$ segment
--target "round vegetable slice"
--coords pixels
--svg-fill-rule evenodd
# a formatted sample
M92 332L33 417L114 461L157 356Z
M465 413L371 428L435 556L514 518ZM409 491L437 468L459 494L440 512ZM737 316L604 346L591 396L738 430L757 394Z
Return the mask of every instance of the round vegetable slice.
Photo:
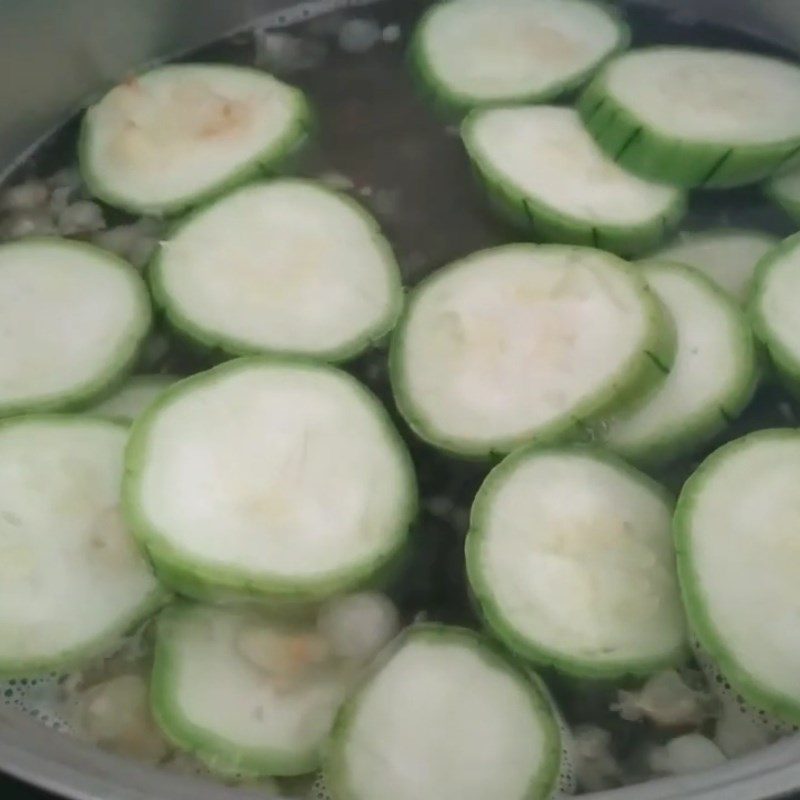
M635 50L613 59L596 77L581 97L580 108L584 121L605 151L627 169L650 178L681 186L728 187L755 182L773 173L800 151L800 68L787 62L757 54L715 49L668 46Z
M548 702L536 685L495 646L469 630L437 625L419 625L409 629L392 649L383 656L339 712L325 760L326 781L333 797L353 800L545 800L555 788L559 768L559 732Z
M671 362L674 339L660 308L635 268L610 254L587 248L556 246L512 245L479 252L436 272L414 291L393 339L390 361L393 387L400 412L419 435L432 444L458 454L477 457L508 452L527 441L563 438L580 432L585 419L653 386Z
M0 422L0 589L0 674L15 676L75 666L116 646L124 633L162 603L162 593L150 569L134 543L121 516L119 491L127 432L124 426L108 421L78 416L34 415Z
M579 85L612 53L627 46L629 35L627 27L609 8L583 0L505 0L501 3L488 4L481 0L451 0L433 6L423 17L414 33L412 55L418 74L439 102L456 111L489 104L539 101L553 98Z
M797 589L800 574L796 553L797 484L800 479L800 436L795 430L760 431L725 445L709 457L686 483L679 500L675 520L679 575L689 622L698 639L733 687L752 705L791 723L800 724L800 656L789 631L800 610Z
M56 410L80 405L107 391L132 368L151 321L151 313L145 285L134 269L113 255L87 244L53 238L36 238L0 245L0 317L3 321L3 335L0 344L0 415L6 416L28 411Z
M677 353L670 372L662 382L644 398L612 413L601 425L599 435L607 445L628 459L636 462L661 463L700 448L728 425L747 405L756 386L758 370L755 346L749 322L736 304L698 272L682 265L655 261L642 264L643 274L672 317L677 334Z
M371 581L401 553L416 509L416 483L409 455L384 409L368 390L347 374L326 366L297 361L251 358L235 360L180 382L157 401L134 424L128 451L124 493L128 517L163 579L181 591L202 596L204 588L291 602L308 602Z
M795 234L771 251L759 264L751 302L751 318L756 336L766 347L772 361L788 385L792 390L800 392L800 319L797 313L796 299L800 294L800 234Z
M775 176L765 185L767 195L779 205L796 221L800 221L800 169L792 169Z
M685 195L678 189L644 180L618 167L597 145L584 127L578 114L572 109L550 106L485 109L471 114L463 125L462 134L468 153L494 208L519 228L537 239L594 246L626 254L639 252L655 246L685 213Z
M353 356L392 330L403 304L400 272L391 250L373 219L352 200L306 180L282 180L247 186L192 215L161 248L150 270L154 292L173 326L194 341L235 355L264 352L299 354L337 362Z
M688 647L678 588L671 537L672 502L661 486L610 454L581 446L556 449L525 448L509 457L491 472L475 498L466 546L469 583L488 625L507 646L532 662L553 667L573 676L594 679L617 679L627 675L646 674L682 661Z
M152 404L171 386L180 379L174 376L157 374L155 375L137 375L130 378L118 389L114 393L87 409L91 414L127 423L131 423Z
M81 172L92 193L109 204L138 213L157 214L178 212L217 194L264 169L275 168L303 143L310 127L310 111L303 93L256 69L220 64L174 64L160 67L120 84L87 110L81 135L80 156Z
M754 279L757 264L778 242L777 238L761 231L730 228L719 228L710 230L682 234L677 240L651 256L653 260L675 262L697 269L742 305L748 300Z
M326 642L307 621L273 620L253 610L234 610L208 606L181 604L164 612L159 619L151 696L155 717L163 731L176 745L203 761L213 772L231 778L308 774L321 764L321 752L352 676L331 654Z

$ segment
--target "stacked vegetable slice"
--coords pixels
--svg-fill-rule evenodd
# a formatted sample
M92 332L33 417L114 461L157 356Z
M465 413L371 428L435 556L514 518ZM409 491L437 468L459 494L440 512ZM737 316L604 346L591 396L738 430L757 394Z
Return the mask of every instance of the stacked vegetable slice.
M415 32L412 54L418 74L439 103L455 111L477 106L514 102L527 102L551 99L579 85L613 52L626 46L629 38L628 29L610 9L586 0L504 0L490 5L480 0L450 0L433 6L420 22Z

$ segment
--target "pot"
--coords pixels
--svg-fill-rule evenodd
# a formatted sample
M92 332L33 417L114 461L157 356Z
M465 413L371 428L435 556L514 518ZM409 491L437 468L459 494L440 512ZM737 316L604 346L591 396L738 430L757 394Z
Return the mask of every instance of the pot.
M71 0L57 4L47 0L8 0L0 5L0 49L4 68L0 88L0 179L60 124L94 96L142 65L183 53L261 20L266 25L287 24L337 7L364 3L328 0L299 3L280 0L194 0L190 3L172 0ZM228 788L193 777L170 774L110 754L52 730L0 704L0 769L15 777L74 800L224 800L266 799L262 791ZM794 737L708 772L683 777L656 780L633 787L590 795L595 800L760 800L800 790L800 737ZM638 0L701 21L712 21L753 33L800 52L800 4L795 0Z

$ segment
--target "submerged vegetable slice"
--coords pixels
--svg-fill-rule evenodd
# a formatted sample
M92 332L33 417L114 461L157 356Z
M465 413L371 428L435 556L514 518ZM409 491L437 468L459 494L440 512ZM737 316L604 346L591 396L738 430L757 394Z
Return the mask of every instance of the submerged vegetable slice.
M795 168L775 176L766 184L766 194L777 203L796 221L800 221L800 169Z
M778 242L777 238L761 231L730 228L719 228L698 232L682 234L678 240L660 250L652 256L653 260L675 262L697 269L738 302L744 304L749 297L758 263Z
M392 652L386 654L339 712L325 761L325 774L332 796L344 800L546 800L555 787L559 766L558 728L546 698L524 672L517 669L498 648L471 631L437 625L420 625L409 629Z
M736 418L750 400L757 381L758 371L755 347L749 322L736 304L699 273L683 265L653 261L641 266L646 279L672 317L677 335L677 353L669 374L650 394L612 414L601 424L599 435L607 445L628 459L636 462L661 463L699 449Z
M800 234L795 234L776 247L760 262L751 301L751 318L756 336L765 345L774 364L791 389L800 393L800 316L797 312L797 299L800 295Z
M604 150L624 167L649 178L683 186L727 187L755 182L773 173L800 151L800 68L785 61L751 53L693 47L659 46L632 51L612 60L591 83L580 100L580 110L588 127Z
M631 674L646 674L681 661L687 648L670 532L672 503L661 486L610 454L588 448L572 447L559 449L525 449L509 457L491 472L475 499L466 546L467 566L470 585L488 625L511 649L528 659L578 677L615 679Z
M302 92L258 70L222 64L175 64L159 67L117 86L86 112L80 143L81 172L92 193L112 205L138 213L175 213L200 202L266 168L275 167L301 145L310 127L310 111Z
M0 674L16 676L76 665L115 646L127 630L156 608L163 596L143 556L139 553L121 515L119 491L127 429L113 422L77 416L34 415L0 423L0 654Z
M435 273L415 290L394 337L391 355L392 382L400 411L418 434L432 444L458 454L476 456L507 452L532 439L555 439L576 434L588 417L654 385L672 361L674 339L658 305L635 268L610 254L587 248L556 246L514 245L478 252Z
M124 493L129 519L164 580L182 591L203 596L203 589L240 592L257 597L303 602L314 600L375 579L401 553L416 506L416 485L410 457L384 409L368 390L344 372L312 363L254 358L236 360L180 382L144 413L134 425L128 451Z
M570 243L590 245L626 254L639 252L655 246L684 214L686 206L684 194L676 188L653 183L631 174L619 167L596 145L574 110L551 106L490 109L472 113L463 124L462 134L467 150L494 207L514 224L535 238Z
M0 314L4 333L0 341L0 416L30 411L61 409L82 404L105 392L131 369L150 325L151 313L145 285L134 269L113 255L87 244L53 238L24 240L0 246Z
M234 354L277 352L312 356L336 362L353 356L389 332L394 325L402 307L402 288L399 269L390 248L373 219L353 201L306 180L283 180L245 187L193 215L163 244L150 272L157 301L165 307L168 318L179 331L200 344Z
M800 435L792 430L759 431L724 446L709 457L686 484L680 496L675 520L680 580L690 625L702 645L734 688L752 705L794 724L800 723L800 658L792 627L800 611L797 587L800 582L800 563L797 558L797 487L800 480Z
M681 190L644 180L621 169L599 149L585 129L577 113L571 109L552 106L517 107L474 112L466 119L462 133L467 150L495 209L521 229L540 239L589 245L623 253L635 253L655 246L683 215L687 207Z
M128 423L132 422L151 405L171 386L180 379L175 376L156 374L133 376L111 395L87 409L90 414Z
M332 656L325 640L306 622L277 621L251 610L234 610L204 606L179 605L165 612L159 620L152 688L153 709L159 725L174 743L203 761L213 772L230 777L288 776L309 773L320 765L321 752L352 675Z
M483 0L450 0L433 6L421 20L413 36L412 55L419 75L440 102L456 110L491 104L551 99L579 85L613 52L626 46L629 39L628 27L608 8L583 0L509 0L488 4Z

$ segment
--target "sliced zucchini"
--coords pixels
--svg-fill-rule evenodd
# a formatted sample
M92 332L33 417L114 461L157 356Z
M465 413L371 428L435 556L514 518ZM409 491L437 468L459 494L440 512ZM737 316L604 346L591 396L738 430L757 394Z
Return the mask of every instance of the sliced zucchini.
M392 382L399 409L414 430L426 441L457 454L476 457L508 452L526 441L559 439L576 435L587 418L651 387L662 377L673 356L674 339L658 305L636 268L608 253L587 248L559 246L511 245L476 253L435 273L415 290L393 339L390 358Z
M416 484L409 454L384 409L368 390L347 374L321 364L251 358L232 361L182 381L168 391L135 422L128 447L124 498L129 521L165 581L195 596L203 588L291 602L310 602L372 580L401 553L416 509Z
M584 447L553 449L533 447L515 453L490 472L473 505L466 545L467 569L471 588L489 628L509 647L527 660L579 677L593 679L618 679L628 675L643 675L680 662L687 652L686 632L680 603L671 536L672 502L661 486L610 454Z
M648 283L667 309L674 322L678 344L676 357L668 376L647 396L612 413L599 427L599 437L611 448L631 461L648 464L661 463L699 449L734 420L749 402L758 378L756 351L750 324L736 303L697 271L679 264L652 261L641 266Z
M800 317L797 312L797 299L800 295L800 234L795 234L773 249L759 264L751 300L751 319L756 336L766 347L773 363L789 387L796 392L800 392Z
M654 247L681 218L686 210L685 195L678 189L644 180L621 169L596 145L574 110L555 106L533 106L484 110L472 113L463 124L462 135L469 156L494 208L517 227L536 239L595 246L624 254L632 254Z
M332 657L327 644L308 621L278 621L252 610L235 610L179 603L159 618L151 695L156 721L171 741L205 763L212 772L227 777L245 778L298 775L311 772L320 765L321 751L352 677L343 664Z
M685 187L729 187L751 183L765 178L800 153L800 67L778 59L750 53L685 46L659 46L632 51L610 61L584 92L579 107L585 122L603 149L624 167L642 176Z
M797 558L797 487L800 480L800 435L795 430L759 431L725 445L709 457L686 483L679 500L675 520L680 581L689 621L695 635L729 682L752 705L790 723L800 724L800 656L790 633L800 610L797 588L800 578L800 563Z
M774 176L766 185L766 194L785 210L787 214L796 221L800 221L800 169L792 169Z
M130 378L118 389L112 394L87 409L91 414L127 423L131 423L152 404L171 386L180 379L174 376L155 374L153 375L137 375Z
M748 300L754 279L757 264L778 242L776 237L760 231L729 228L718 228L705 231L682 234L679 239L651 256L653 260L680 263L698 270L738 302L744 304Z
M162 66L119 84L86 112L82 129L79 154L82 176L93 194L107 203L136 213L153 214L175 213L202 202L264 169L273 169L295 151L307 137L311 115L303 93L256 69L220 64L173 64Z
M402 308L402 287L398 265L376 222L352 200L306 180L283 180L247 186L192 215L161 248L152 265L151 276L156 301L164 307L172 326L198 344L236 355L268 352L307 355L334 362L350 358L391 331Z
M17 676L76 666L115 647L129 629L154 610L162 602L162 591L130 535L121 514L119 492L127 432L126 427L109 421L79 416L33 415L0 422L0 659L0 674Z
M333 798L347 800L546 800L555 787L559 769L560 747L558 729L549 704L536 685L508 659L505 653L470 630L436 625L419 625L408 630L390 652L386 652L339 712L325 759L326 782Z
M628 28L610 8L582 0L506 0L488 5L484 0L450 0L435 5L424 15L415 32L412 43L412 59L420 77L439 103L456 111L489 104L541 101L554 98L583 83L604 59L614 52L627 46L630 36Z
M0 342L0 415L5 416L31 411L56 410L81 405L106 392L132 368L152 320L146 287L135 270L112 254L87 244L54 238L36 238L0 245L0 316L3 332Z

